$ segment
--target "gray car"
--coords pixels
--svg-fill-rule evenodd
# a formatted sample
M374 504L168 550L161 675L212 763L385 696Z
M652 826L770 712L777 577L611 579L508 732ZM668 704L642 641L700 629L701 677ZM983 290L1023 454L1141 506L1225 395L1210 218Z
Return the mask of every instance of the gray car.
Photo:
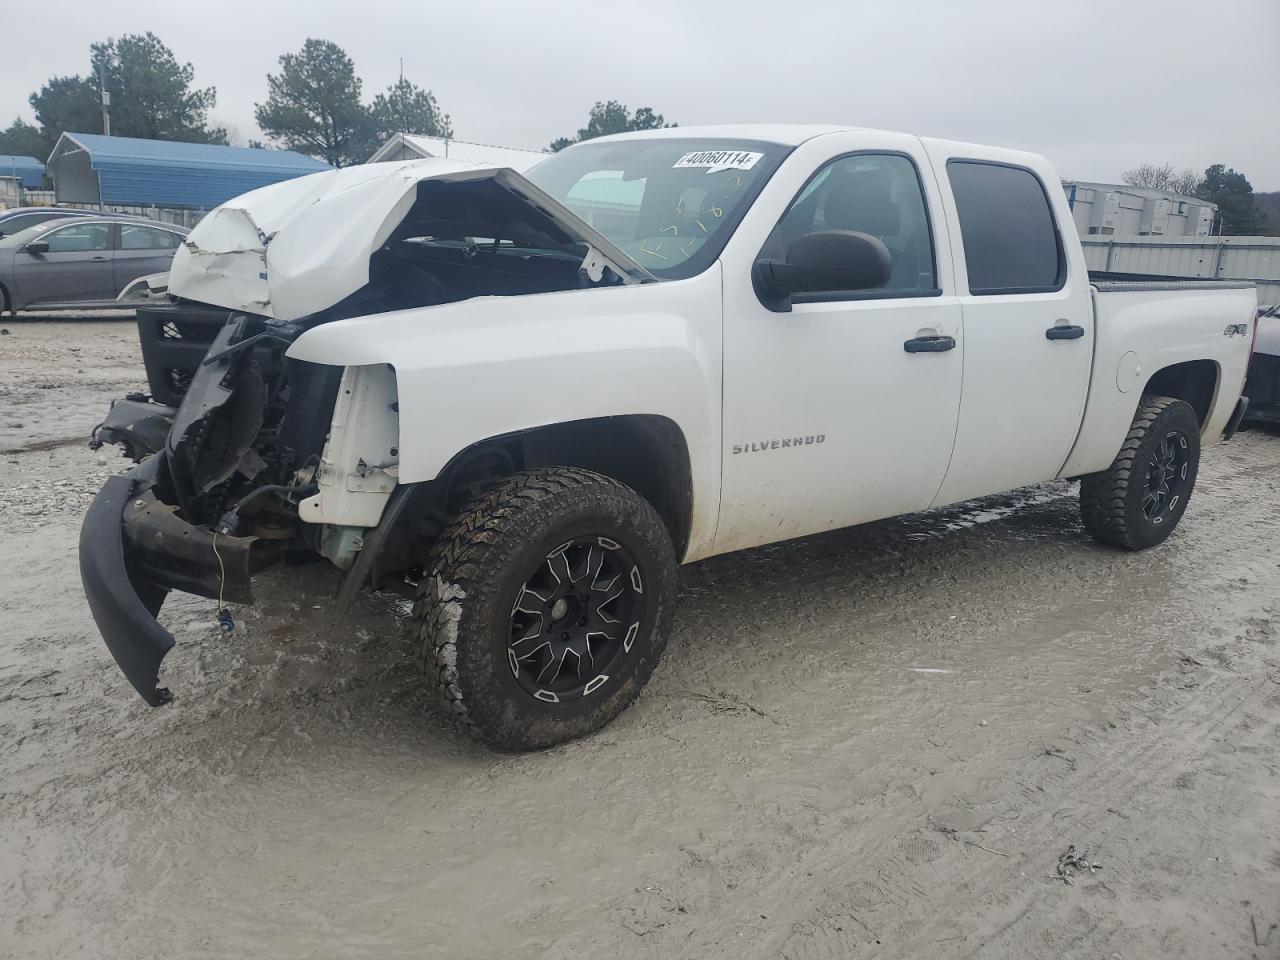
M50 310L117 306L116 296L137 277L167 272L174 254L188 232L183 228L158 222L94 216L44 222L0 239L0 310Z

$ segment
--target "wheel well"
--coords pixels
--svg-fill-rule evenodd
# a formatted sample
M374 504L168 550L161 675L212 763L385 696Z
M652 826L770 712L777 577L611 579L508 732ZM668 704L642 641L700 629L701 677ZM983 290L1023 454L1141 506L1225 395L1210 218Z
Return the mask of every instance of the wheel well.
M7 290L4 285L0 282L0 313L8 310L11 314L14 312L11 305L11 301Z
M1211 360L1196 360L1175 364L1157 371L1149 380L1143 392L1148 395L1171 397L1185 401L1194 409L1202 428L1207 420L1216 392L1219 376L1218 364Z
M687 444L680 428L670 419L655 415L631 415L588 419L549 425L477 443L454 458L442 473L451 491L459 491L519 469L541 466L573 466L593 470L628 485L652 504L668 529L677 557L682 556L687 546L692 517L692 477Z

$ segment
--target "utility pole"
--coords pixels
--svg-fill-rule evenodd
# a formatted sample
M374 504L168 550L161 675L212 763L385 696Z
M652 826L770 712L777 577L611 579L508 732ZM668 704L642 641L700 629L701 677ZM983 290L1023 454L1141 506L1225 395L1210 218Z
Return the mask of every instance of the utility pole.
M111 135L110 126L110 92L107 90L105 82L105 67L99 72L101 101L103 124L103 133L106 137Z

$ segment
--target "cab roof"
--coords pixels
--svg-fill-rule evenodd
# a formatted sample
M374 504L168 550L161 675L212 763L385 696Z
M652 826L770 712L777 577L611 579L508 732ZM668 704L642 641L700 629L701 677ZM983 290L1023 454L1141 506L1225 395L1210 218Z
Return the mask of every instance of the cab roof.
M662 128L611 135L590 140L584 143L614 142L650 139L727 139L752 140L794 147L814 138L837 133L876 133L911 138L944 154L981 156L1019 164L1032 164L1042 159L1039 155L1015 149L928 137L910 133L863 126L834 124L786 124L746 123Z
M732 139L755 140L789 146L796 146L814 137L826 134L863 130L868 128L844 125L749 123L671 127L609 135L585 142L617 141L639 139Z

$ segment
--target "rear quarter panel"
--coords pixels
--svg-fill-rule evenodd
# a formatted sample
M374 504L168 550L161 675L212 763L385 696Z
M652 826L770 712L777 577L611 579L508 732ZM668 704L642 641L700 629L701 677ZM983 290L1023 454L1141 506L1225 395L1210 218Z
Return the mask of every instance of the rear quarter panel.
M1130 290L1118 284L1093 287L1096 332L1094 364L1081 432L1060 476L1076 476L1107 469L1121 447L1146 384L1163 368L1187 361L1210 360L1218 367L1217 385L1209 413L1202 428L1202 438L1211 442L1219 438L1240 396L1248 364L1253 319L1256 311L1256 291L1251 287L1225 284L1156 289L1157 285L1134 284ZM1227 335L1228 326L1246 323L1248 334Z

